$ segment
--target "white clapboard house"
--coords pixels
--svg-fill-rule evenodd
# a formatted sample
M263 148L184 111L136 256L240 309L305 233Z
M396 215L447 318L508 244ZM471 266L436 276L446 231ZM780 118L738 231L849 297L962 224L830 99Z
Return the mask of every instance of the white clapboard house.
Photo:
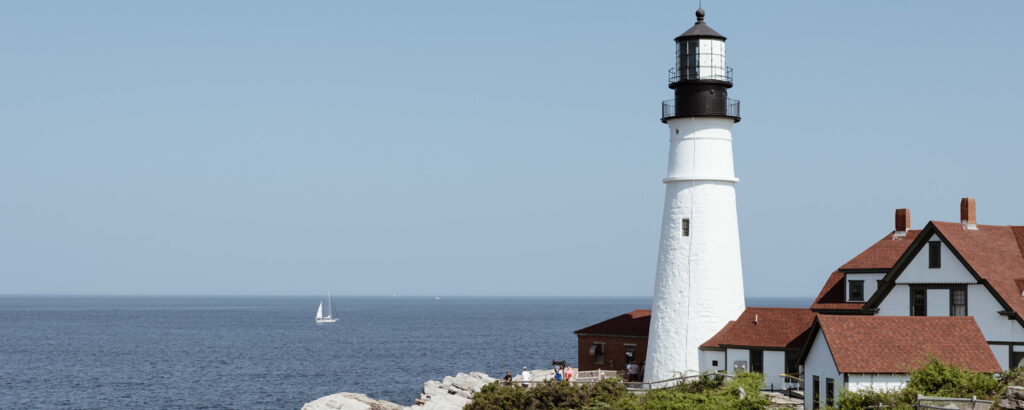
M841 390L898 388L906 382L908 370L933 356L976 370L994 372L1019 366L1024 356L1024 226L977 225L975 200L965 197L961 202L960 222L930 222L920 230L910 230L909 210L896 210L896 229L832 273L809 310L814 318L808 325L798 361L801 365L808 408L824 405ZM769 326L749 325L742 341L731 336L730 323L701 347L701 358L715 357L725 361L714 367L711 360L701 360L701 371L745 369L762 369L770 384L776 368L794 369L787 365L785 355L765 355L758 364L742 354L722 355L721 340L729 339L726 345L755 347L758 340L771 340L774 331ZM873 340L875 344L847 343L852 340ZM751 307L736 322L747 321Z

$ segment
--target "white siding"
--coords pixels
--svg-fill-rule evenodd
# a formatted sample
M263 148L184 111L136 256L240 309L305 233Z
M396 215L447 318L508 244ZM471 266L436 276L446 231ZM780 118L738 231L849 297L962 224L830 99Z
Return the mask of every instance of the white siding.
M908 316L910 303L909 295L910 291L908 285L902 285L896 284L879 304L878 316Z
M933 269L928 267L929 261L929 255L928 245L924 246L896 279L896 283L920 283L924 284L945 283L955 283L960 284L977 283L969 271L959 261L944 242L941 247L941 259L940 268ZM933 235L928 241L939 241L938 235Z
M896 390L903 388L909 381L909 375L905 374L849 374L846 389L853 391L873 390L877 391Z
M878 288L877 281L885 277L885 273L848 273L845 275L847 281L854 280L864 280L864 301L866 301L872 297ZM845 288L847 293L845 297L848 302L849 300L849 290L850 288L847 283Z
M989 345L992 351L1000 365L1002 369L1010 369L1009 358L1009 346L1005 345Z
M824 388L827 377L835 380L835 397L838 397L842 388L843 380L842 376L835 367L835 363L829 348L821 330L818 330L817 334L813 335L812 344L804 363L805 397L805 408L811 410L814 390L819 392L821 402L824 403L825 399ZM818 386L814 386L812 391L813 376L819 376L820 380Z
M986 339L990 341L1007 341L1024 342L1024 332L1019 323L997 313L1003 309L993 295L982 285L968 285L968 315L973 316Z
M725 351L717 350L707 350L701 349L699 352L699 356L700 366L699 371L703 373L708 372L725 371L726 367L725 358ZM717 361L717 366L713 365L713 361Z
M750 370L749 351L745 349L727 349L726 356L728 361L726 371L729 373L734 373L735 363L738 361L742 361L746 362L745 368L749 371Z
M950 316L949 303L950 293L949 289L926 289L927 316Z
M763 353L764 367L763 372L765 385L769 388L773 387L779 389L785 387L785 380L779 375L785 372L785 351L777 351L765 350Z

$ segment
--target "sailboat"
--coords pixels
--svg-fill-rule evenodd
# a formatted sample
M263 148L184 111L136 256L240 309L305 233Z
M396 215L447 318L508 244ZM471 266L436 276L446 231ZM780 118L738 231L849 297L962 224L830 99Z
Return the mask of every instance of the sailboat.
M335 323L338 319L338 315L333 306L333 300L329 292L328 297L328 301L327 314L328 315L324 316L324 310L323 301L321 300L320 304L317 310L315 321L317 323Z

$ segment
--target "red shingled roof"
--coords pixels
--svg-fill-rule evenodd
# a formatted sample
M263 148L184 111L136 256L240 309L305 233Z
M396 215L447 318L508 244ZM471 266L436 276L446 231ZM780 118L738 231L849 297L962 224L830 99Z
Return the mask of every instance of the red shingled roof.
M866 269L872 269L887 270L891 268L903 254L920 232L920 230L908 230L905 236L896 236L895 231L891 232L864 251L839 268L841 270Z
M967 316L952 317L829 315L819 315L817 320L825 340L816 339L814 343L827 342L840 373L905 373L934 357L944 362L956 364L978 372L1000 372L1001 368L973 317Z
M1024 315L1024 296L1021 296L1021 289L1018 281L1024 280L1024 258L1021 241L1024 227L979 225L977 230L966 230L961 223L932 221L932 223L956 251L978 275L982 279L989 283L1002 299L1019 315Z
M845 302L845 287L843 283L844 272L836 271L831 274L817 297L811 307L814 310L859 310L864 306L864 302Z
M721 348L725 346L742 346L776 348L799 348L803 346L815 315L809 308L780 308L750 307L745 310L737 320L730 322L700 347L705 348Z
M831 274L810 309L817 310L861 310L865 303L857 302L846 302L845 287L843 283L844 271L849 270L864 270L868 269L877 270L881 272L891 269L921 231L917 230L908 230L905 236L896 236L894 230L842 266L836 271Z
M647 337L649 332L651 314L651 310L641 310L639 309L604 321L573 332L576 334L600 334L607 335L640 336Z

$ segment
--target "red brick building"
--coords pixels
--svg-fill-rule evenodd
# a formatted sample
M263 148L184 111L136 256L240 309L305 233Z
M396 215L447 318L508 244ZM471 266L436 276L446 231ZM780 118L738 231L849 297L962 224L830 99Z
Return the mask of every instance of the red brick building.
M639 364L645 360L650 322L651 310L635 310L573 332L578 336L578 364L579 370L595 370L599 369L618 370L623 370L628 362L633 361Z

